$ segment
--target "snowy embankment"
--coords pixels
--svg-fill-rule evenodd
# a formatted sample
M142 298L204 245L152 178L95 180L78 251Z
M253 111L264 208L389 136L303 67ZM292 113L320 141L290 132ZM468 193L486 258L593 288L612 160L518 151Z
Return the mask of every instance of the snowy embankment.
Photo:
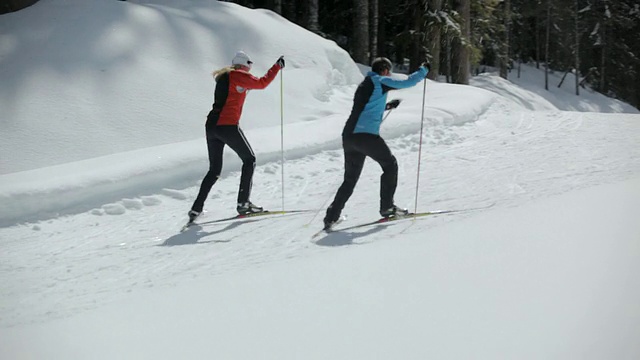
M248 9L227 3L197 1L187 5L168 0L147 4L142 1L117 2L81 1L44 1L17 13L4 15L0 24L0 59L2 63L0 101L4 120L9 124L0 134L0 151L3 155L0 183L0 226L87 210L123 198L156 193L164 188L182 188L195 184L206 170L206 151L203 139L203 121L211 103L213 84L209 71L227 64L234 51L241 47L250 52L256 62L253 73L260 75L278 55L285 54L288 64L283 75L264 91L253 91L246 104L242 123L261 163L279 160L280 116L280 84L283 90L285 131L284 148L288 160L340 146L339 134L350 109L354 87L362 76L348 54L334 44L308 32L268 11ZM428 82L426 120L430 125L449 126L474 121L495 99L495 95L475 88ZM392 97L406 100L389 119L395 125L386 129L386 137L418 132L422 91L419 87L395 93ZM475 84L521 103L534 110L554 108L544 98L495 77L480 77ZM227 152L225 172L239 169L238 158ZM612 101L612 109L632 110Z
M334 44L308 32L268 11L247 9L233 4L197 1L186 6L178 1L166 0L146 5L144 1L108 2L75 0L42 2L17 13L3 15L1 25L0 59L2 64L0 102L6 125L0 135L0 151L3 155L0 179L0 226L88 210L119 199L156 193L165 188L181 189L195 184L206 170L207 163L203 132L204 118L211 104L213 84L209 71L227 64L234 51L241 47L251 53L256 63L254 73L261 74L279 54L285 54L288 64L283 75L264 91L253 91L245 106L242 123L261 164L280 159L280 108L280 84L283 88L285 132L284 137L285 158L291 160L323 150L339 148L341 129L350 109L354 86L363 76L347 54ZM593 111L637 111L625 104L586 91L580 98L568 93L567 87L540 92L541 71L525 66L522 80L510 77L522 87L494 76L476 77L473 83L494 93L471 87L428 82L425 122L435 130L476 120L499 97L531 110L573 109ZM394 93L391 97L406 100L388 119L394 126L385 126L385 136L389 138L418 132L422 90L417 87ZM227 150L224 173L239 169L238 158Z
M284 89L288 113L297 115L286 119L288 124L316 117L321 107L330 115L333 108L325 106L336 88L356 84L362 77L347 53L334 44L266 10L252 10L230 3L198 0L187 3L177 0L142 1L52 0L40 2L19 12L3 15L0 22L0 104L3 128L0 134L0 151L3 155L1 174L32 169L122 152L202 138L204 120L211 107L213 95L212 71L228 65L237 49L247 50L254 62L253 73L260 76L283 54L288 60ZM275 84L266 89L252 93L245 109L244 125L248 128L266 127L280 124L280 87ZM309 112L308 117L296 117Z
M197 2L189 12L195 19L170 6L129 4L116 2L61 2L51 1L3 18L7 39L2 48L4 70L1 80L19 90L9 93L10 86L3 87L0 100L6 116L15 125L2 132L0 144L3 160L0 182L0 226L89 210L123 198L156 193L164 188L182 188L192 185L202 177L207 167L203 122L211 104L213 84L209 71L227 64L235 49L243 48L250 52L256 62L253 72L260 75L279 54L285 54L288 63L283 75L264 91L252 91L245 106L242 124L261 164L280 160L280 114L280 84L284 88L285 155L288 160L340 146L340 133L350 110L354 85L363 77L346 52L336 45L308 32L268 11L246 9L233 4ZM427 116L432 121L448 126L473 121L494 101L494 94L473 88L429 82ZM406 100L390 119L395 122L386 135L392 137L419 131L422 88L396 92L392 97ZM68 40L71 29L59 24L58 18L66 19L66 23L93 29L86 34L73 34L73 45ZM226 16L236 18L238 27L255 32L250 36L232 35ZM239 170L239 160L227 150L224 172ZM173 40L176 23L190 40L177 45ZM131 44L132 39L145 38L151 25L157 35L144 44ZM101 15L98 24L86 25L87 12ZM41 49L46 60L29 57L27 49ZM35 17L42 31L36 32L29 27ZM99 56L106 48L111 51L106 59ZM131 19L123 24L118 19L126 14ZM45 105L33 106L34 100L43 100ZM258 21L260 32L254 29Z
M198 140L153 147L38 169L8 174L0 176L0 226L10 225L18 221L32 221L63 214L89 210L107 203L123 198L157 193L164 188L182 188L192 185L202 177L208 165L205 139ZM440 126L459 125L476 120L489 106L496 96L488 92L470 87L459 87L429 82L429 101L440 105L427 106L427 121ZM343 113L324 118L286 125L284 133L285 159L291 160L329 149L340 148L340 134L349 110L345 107ZM392 114L389 121L394 121L394 126L385 133L390 138L420 131L420 120L421 88L396 93L394 97L406 100L403 106ZM281 160L280 143L280 127L263 127L246 130L246 134L252 145L260 164ZM226 151L224 174L240 169L240 161L232 151ZM453 91L469 98L464 107L456 108L454 99L450 95Z
M254 73L260 76L281 53L288 59L284 74L265 90L252 92L245 106L242 124L262 164L280 159L280 109L280 84L283 88L286 160L290 160L326 149L340 148L339 134L350 110L352 94L362 75L347 53L334 44L304 30L269 11L248 9L229 3L202 1L185 4L172 0L146 2L52 1L39 3L17 13L3 15L0 24L0 83L0 106L5 125L0 133L0 152L3 156L0 172L0 226L87 210L124 198L155 193L165 188L181 189L197 182L206 170L207 162L203 131L204 118L211 105L213 86L210 71L225 65L239 47L249 51L255 62ZM495 94L469 87L428 82L425 116L427 124L436 128L462 124L477 119L495 100ZM559 97L558 91L538 95L494 76L477 77L474 83L531 110L553 110L549 96ZM385 127L385 136L392 137L419 131L422 89L417 87L391 95L406 101L388 118L394 125ZM588 92L579 98L562 95L566 109L638 112L630 106ZM239 169L238 158L227 150L224 173ZM523 81L542 81L541 72L525 66Z

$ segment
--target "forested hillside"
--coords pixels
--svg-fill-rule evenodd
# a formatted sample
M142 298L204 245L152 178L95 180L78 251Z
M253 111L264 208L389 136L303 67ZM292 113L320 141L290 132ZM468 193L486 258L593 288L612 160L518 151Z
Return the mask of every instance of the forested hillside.
M387 0L237 0L232 2L249 7L271 9L303 27L334 40L349 52L356 61L367 64L378 55L387 56L397 63L413 69L426 59L433 64L432 79L442 74L448 82L467 84L469 76L490 66L498 68L502 77L517 76L518 62L531 62L542 68L563 73L579 71L574 83L552 83L548 78L544 79L547 87L560 86L573 87L578 95L582 86L590 86L603 94L621 99L635 106L640 107L640 18L640 3L636 0Z

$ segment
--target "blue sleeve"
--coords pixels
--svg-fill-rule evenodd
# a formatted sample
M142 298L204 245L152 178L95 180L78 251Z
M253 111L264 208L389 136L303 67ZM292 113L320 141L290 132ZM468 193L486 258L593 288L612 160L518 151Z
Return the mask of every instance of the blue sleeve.
M425 67L420 67L418 70L411 74L409 76L406 80L396 80L389 77L381 77L381 84L394 89L402 89L411 87L415 85L425 78L428 72Z

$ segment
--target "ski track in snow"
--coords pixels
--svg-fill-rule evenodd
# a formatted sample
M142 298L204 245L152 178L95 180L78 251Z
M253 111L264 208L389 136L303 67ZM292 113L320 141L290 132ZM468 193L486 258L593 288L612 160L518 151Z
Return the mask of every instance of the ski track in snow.
M341 150L329 150L286 162L285 175L287 209L319 209L319 212L198 225L183 233L178 232L186 220L186 214L198 190L197 186L182 190L166 189L156 195L122 200L85 213L57 218L37 223L0 228L3 250L0 254L0 276L5 280L0 290L0 326L7 327L65 317L95 308L145 288L166 287L205 276L214 276L297 257L315 256L342 246L392 240L400 233L418 233L440 224L474 215L470 212L398 222L330 234L311 244L309 237L320 228L324 212L342 180L343 162ZM451 127L426 119L420 178L418 211L475 207L497 202L497 207L514 207L533 199L634 177L640 173L640 122L633 115L563 112L519 112L498 101L477 122ZM368 158L357 188L342 214L348 215L347 224L354 224L378 218L377 209L380 168ZM419 134L387 140L399 162L399 180L395 203L413 210ZM277 162L256 167L252 201L269 209L279 210L281 206L281 167ZM239 174L234 172L219 180L212 190L199 222L203 222L233 215Z

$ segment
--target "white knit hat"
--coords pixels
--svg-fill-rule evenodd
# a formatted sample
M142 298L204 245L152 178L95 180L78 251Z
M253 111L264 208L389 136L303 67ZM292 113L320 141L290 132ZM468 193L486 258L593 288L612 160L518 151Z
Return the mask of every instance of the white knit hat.
M232 60L232 65L242 65L251 68L251 64L253 63L249 57L246 53L242 51L238 51Z

